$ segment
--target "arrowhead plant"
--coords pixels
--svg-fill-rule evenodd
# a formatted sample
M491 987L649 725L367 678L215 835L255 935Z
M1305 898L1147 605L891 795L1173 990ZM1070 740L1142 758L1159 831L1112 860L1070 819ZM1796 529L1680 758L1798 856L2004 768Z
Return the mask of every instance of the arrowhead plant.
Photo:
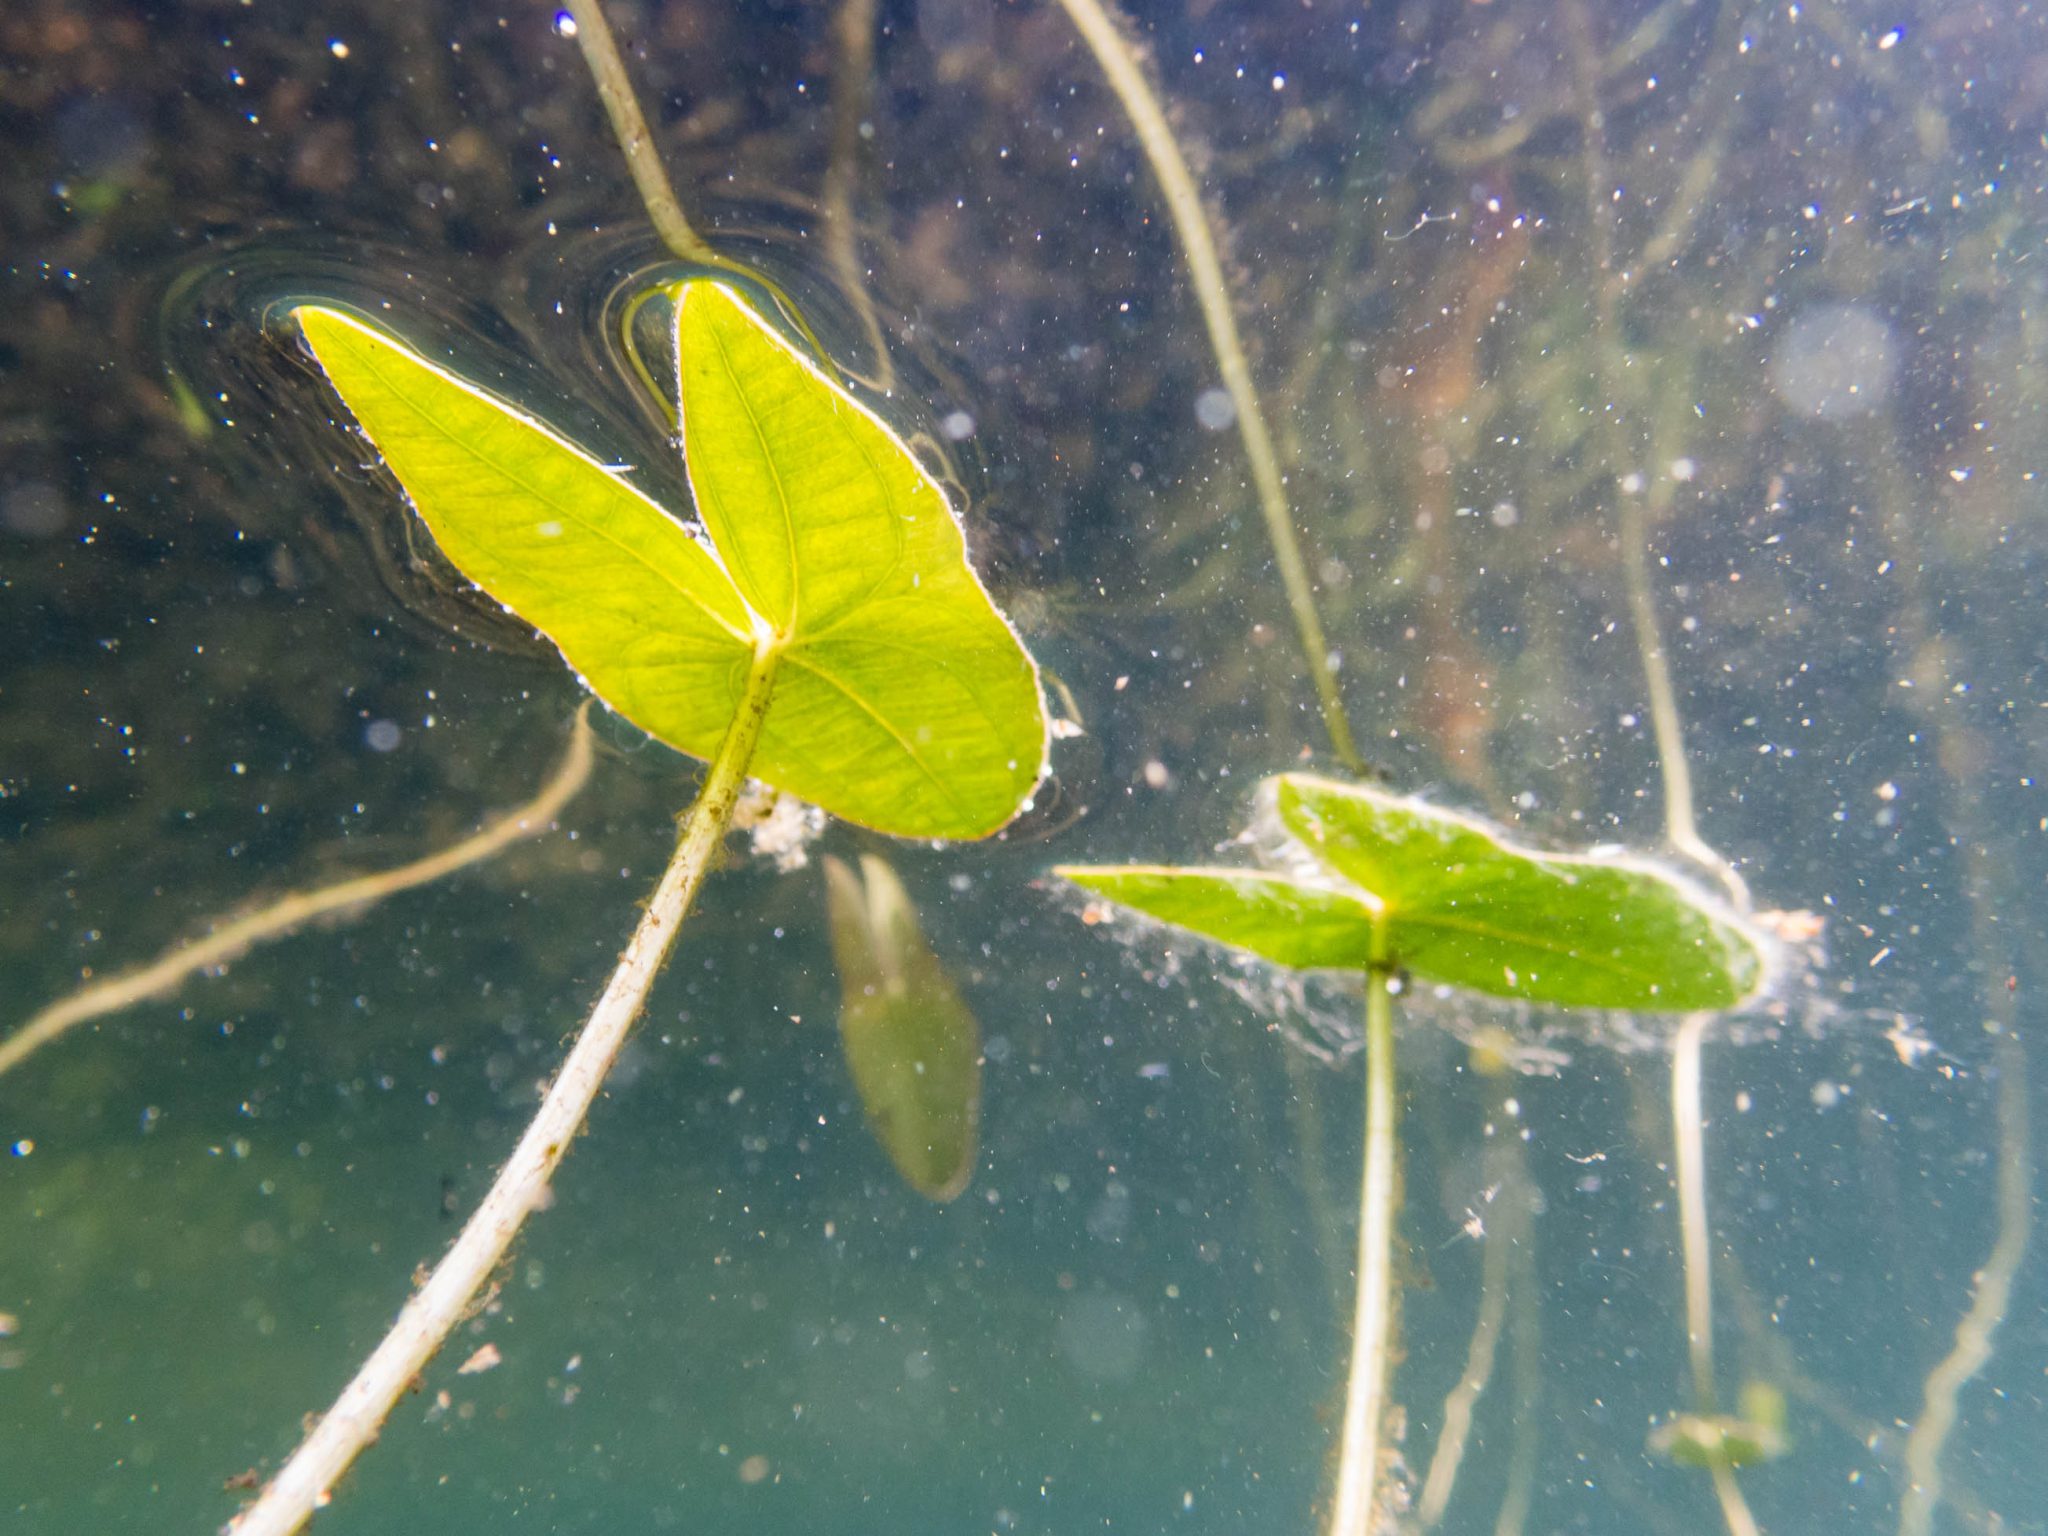
M1761 989L1767 967L1763 944L1733 915L1647 865L1619 859L1544 853L1515 846L1488 824L1407 797L1303 774L1282 774L1261 786L1260 807L1279 834L1274 869L1143 865L1061 867L1057 872L1082 888L1146 916L1292 969L1362 972L1366 984L1366 1128L1353 1351L1329 1532L1334 1536L1367 1536L1385 1503L1379 1480L1391 1326L1396 1152L1392 998L1405 976L1550 1007L1695 1013L1737 1007Z
M277 1536L299 1528L445 1338L510 1244L578 1130L720 848L739 792L750 775L870 829L906 837L960 839L990 836L1020 810L1043 772L1049 730L1035 665L972 573L954 509L902 439L780 334L727 283L696 278L673 285L679 426L695 526L566 438L386 331L336 307L307 303L293 315L318 365L452 564L547 637L600 699L662 741L709 764L674 855L615 971L512 1158L460 1236L335 1405L233 1529L243 1536Z

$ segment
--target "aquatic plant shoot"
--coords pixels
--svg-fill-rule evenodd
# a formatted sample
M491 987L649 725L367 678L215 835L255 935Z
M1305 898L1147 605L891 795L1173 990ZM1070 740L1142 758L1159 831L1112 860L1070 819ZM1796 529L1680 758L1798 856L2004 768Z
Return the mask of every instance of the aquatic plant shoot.
M979 588L945 499L899 439L800 356L724 285L698 281L675 290L680 427L703 539L574 445L381 332L335 310L304 305L295 314L318 360L450 559L483 588L544 631L607 704L710 765L670 862L624 955L512 1157L456 1242L331 1409L233 1528L243 1536L285 1536L306 1521L458 1321L541 1198L619 1051L717 854L749 771L863 825L910 835L971 838L995 831L1017 811L1041 772L1048 725L1032 662Z
M1759 990L1767 967L1762 945L1731 915L1646 865L1521 849L1480 821L1380 790L1289 773L1265 781L1258 798L1279 837L1274 870L1162 866L1060 866L1055 872L1084 889L1150 918L1290 968L1364 973L1367 1098L1353 1345L1329 1536L1366 1536L1392 1515L1382 1468L1392 1329L1396 1154L1393 996L1408 977L1547 1006L1682 1012L1736 1008Z

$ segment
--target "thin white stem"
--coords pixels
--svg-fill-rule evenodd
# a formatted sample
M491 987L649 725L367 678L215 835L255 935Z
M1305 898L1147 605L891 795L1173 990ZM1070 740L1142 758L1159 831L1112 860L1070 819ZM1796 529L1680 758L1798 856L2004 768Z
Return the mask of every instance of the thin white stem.
M1351 733L1288 502L1278 456L1260 405L1232 309L1222 265L1197 185L1162 109L1134 54L1100 0L1059 0L1099 64L1137 134L1141 148L1155 176L1176 229L1224 388L1230 397L1276 563L1333 750L1345 767L1360 772L1364 766Z
M1697 1012L1685 1018L1673 1042L1671 1099L1682 1244L1688 1346L1695 1405L1700 1414L1715 1412L1710 1243L1706 1188L1701 1076L1702 1040L1711 1015Z
M1467 1362L1455 1386L1446 1394L1441 1426L1415 1511L1416 1524L1426 1531L1442 1522L1468 1446L1476 1404L1491 1382L1510 1297L1510 1262L1521 1241L1526 1222L1520 1143L1506 1130L1495 1142L1487 1166L1506 1202L1496 1208L1504 1219L1483 1236L1480 1307L1468 1345Z
M2000 1053L1998 1231L1988 1260L1976 1276L1972 1302L1956 1329L1954 1345L1925 1380L1922 1410L1907 1439L1903 1456L1907 1485L1900 1512L1899 1536L1929 1536L1943 1493L1942 1452L1958 1417L1958 1395L1990 1358L1994 1334L2007 1314L2013 1285L2028 1243L2032 1218L2031 1161L2023 1052L2017 1036L2007 1028Z
M1620 505L1620 529L1625 587L1646 690L1662 786L1667 841L1671 847L1720 879L1738 908L1748 907L1748 890L1740 874L1699 832L1682 716L1677 701L1650 580L1644 511L1633 496L1624 496Z
M1619 535L1624 583L1657 746L1667 840L1671 847L1719 877L1737 908L1747 908L1747 889L1739 874L1699 833L1682 717L1676 697L1650 579L1645 517L1633 494L1624 493L1619 506ZM1590 349L1601 399L1610 402L1608 420L1620 405L1626 367L1618 302L1625 285L1616 258L1612 209L1609 205L1605 124L1599 97L1600 72L1584 3L1569 6L1567 16L1580 81L1585 195L1592 246L1593 345ZM1607 439L1617 468L1624 458L1618 435L1610 426Z
M878 0L841 0L834 24L836 46L833 73L831 150L819 197L824 246L841 288L856 312L871 353L871 387L884 396L894 393L894 366L861 259L855 201L863 152L863 128L872 133L868 118L871 107Z
M1730 1536L1762 1536L1761 1531L1740 1490L1732 1468L1724 1462L1716 1461L1710 1465L1715 1490Z
M1696 1411L1705 1417L1716 1413L1713 1350L1710 1233L1707 1205L1702 1097L1702 1042L1713 1015L1699 1012L1686 1016L1673 1042L1672 1109L1681 1228L1689 1357ZM1761 1536L1760 1529L1740 1490L1732 1466L1717 1459L1710 1466L1715 1494L1730 1536Z
M766 714L779 651L766 642L757 648L742 700L683 827L678 847L609 982L508 1163L443 1260L407 1303L383 1340L257 1501L225 1528L233 1536L289 1536L328 1501L334 1484L375 1436L392 1407L461 1321L473 1298L505 1255L572 1142L641 1008L723 840Z
M1506 1490L1494 1526L1494 1536L1523 1536L1536 1482L1542 1385L1541 1333L1533 1249L1533 1212L1529 1207L1532 1191L1524 1167L1516 1179L1522 1213L1517 1224L1521 1230L1511 1282L1515 1292L1511 1373L1516 1388L1511 1423Z
M1340 1444L1337 1487L1327 1536L1368 1536L1378 1500L1382 1426L1387 1395L1388 1351L1391 1331L1396 1149L1396 1085L1389 973L1377 965L1368 972L1366 1007L1366 1123L1353 1343Z

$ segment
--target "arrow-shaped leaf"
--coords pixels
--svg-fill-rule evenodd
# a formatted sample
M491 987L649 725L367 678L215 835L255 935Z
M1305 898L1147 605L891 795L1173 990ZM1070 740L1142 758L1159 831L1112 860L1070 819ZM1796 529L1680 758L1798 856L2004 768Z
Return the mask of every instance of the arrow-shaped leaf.
M1156 866L1068 866L1056 873L1133 910L1289 967L1325 969L1394 968L1474 991L1558 1006L1687 1012L1736 1006L1757 991L1766 968L1759 944L1735 919L1656 870L1621 860L1542 853L1513 846L1482 822L1380 790L1301 775L1281 775L1261 788L1287 838L1328 873L1324 878L1239 869Z
M1019 809L1042 771L1048 728L1033 664L968 567L960 529L942 493L899 437L800 354L725 285L695 280L676 289L681 411L689 477L711 537L707 539L561 435L355 316L314 304L295 312L315 356L453 564L549 637L603 700L650 733L689 754L709 758L730 724L755 653L776 654L775 685L751 769L757 777L853 822L904 836L970 838L992 833Z

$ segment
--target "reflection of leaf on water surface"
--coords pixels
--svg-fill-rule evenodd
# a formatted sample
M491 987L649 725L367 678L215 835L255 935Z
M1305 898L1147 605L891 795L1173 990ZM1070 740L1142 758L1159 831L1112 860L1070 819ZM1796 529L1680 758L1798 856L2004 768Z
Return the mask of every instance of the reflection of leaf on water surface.
M871 1130L903 1178L920 1193L940 1203L960 1195L971 1179L977 1140L980 1086L978 1025L921 933L914 907L890 865L875 855L862 855L859 875L837 857L824 859L830 938L842 985L840 1029L844 1055Z

